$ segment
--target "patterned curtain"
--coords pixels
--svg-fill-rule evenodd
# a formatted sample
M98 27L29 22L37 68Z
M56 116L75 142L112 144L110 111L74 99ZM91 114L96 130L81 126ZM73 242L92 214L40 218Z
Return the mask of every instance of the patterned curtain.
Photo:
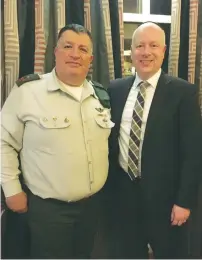
M199 0L172 0L171 32L170 41L169 66L169 73L170 75L182 77L192 83L194 83L198 86L200 94L200 98L201 110L202 108L202 2Z
M198 86L200 96L199 101L202 110L202 0L172 0L171 32L170 41L169 64L169 74L174 76L178 76ZM191 258L202 258L202 182L201 180L198 196L198 200L197 207L192 213L192 217L189 224L190 234L189 238L190 246L189 244Z
M4 3L5 2L1 1L1 86L4 86L5 84L5 53L4 36ZM2 104L6 97L5 88L2 88L1 91L1 104Z
M2 42L1 53L1 63L2 105L15 82L18 78L28 74L35 73L43 74L51 71L54 66L54 48L56 44L58 31L64 26L69 23L77 23L85 26L91 31L94 45L94 60L88 77L101 83L106 87L111 79L122 76L123 66L124 41L122 13L123 15L123 0L54 0L56 1L48 0L3 0L1 6L1 35Z

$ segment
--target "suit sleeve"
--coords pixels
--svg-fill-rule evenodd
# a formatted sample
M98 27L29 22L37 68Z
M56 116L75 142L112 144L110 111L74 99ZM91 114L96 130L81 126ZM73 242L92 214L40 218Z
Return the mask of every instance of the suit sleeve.
M24 131L24 124L19 117L20 109L22 102L22 95L19 87L14 87L6 101L3 107L1 114L1 183L5 196L8 197L16 194L22 191L22 188L18 177L20 173L19 167L19 163L18 154L22 147L22 143Z
M200 112L198 92L197 88L193 84L185 95L180 105L179 112L180 142L180 186L179 190L176 204L182 207L191 209L194 205L196 201L199 180L201 179L202 171L202 121Z

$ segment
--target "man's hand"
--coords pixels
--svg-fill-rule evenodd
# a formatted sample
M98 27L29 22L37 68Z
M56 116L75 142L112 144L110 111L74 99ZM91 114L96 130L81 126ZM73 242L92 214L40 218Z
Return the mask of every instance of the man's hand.
M23 213L27 212L27 196L25 192L21 192L17 194L6 198L6 204L9 209L15 212L19 213Z
M189 217L190 213L190 210L185 208L180 207L176 205L174 205L172 209L171 218L172 225L176 225L180 226L184 223L186 222Z

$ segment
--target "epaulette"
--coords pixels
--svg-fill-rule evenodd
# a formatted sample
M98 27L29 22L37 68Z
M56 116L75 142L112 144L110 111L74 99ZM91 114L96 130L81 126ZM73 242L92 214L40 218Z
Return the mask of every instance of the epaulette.
M92 85L94 89L95 93L103 107L106 108L110 109L111 108L110 104L110 100L107 90L99 83L94 81L90 81L90 82Z
M24 76L19 79L16 81L16 85L19 87L23 84L27 82L34 81L35 80L39 80L40 78L41 77L37 74L31 74Z

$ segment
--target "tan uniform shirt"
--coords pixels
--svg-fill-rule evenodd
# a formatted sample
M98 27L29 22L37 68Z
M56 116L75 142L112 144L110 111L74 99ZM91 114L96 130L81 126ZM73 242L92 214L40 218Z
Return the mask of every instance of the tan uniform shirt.
M2 117L1 121L2 127L1 139L2 165L2 186L6 197L16 194L21 192L21 186L18 178L19 172L19 162L17 156L20 152L21 168L25 182L30 190L35 194L43 198L53 198L65 201L76 201L89 196L99 191L103 186L106 180L108 172L108 139L110 131L114 124L110 121L110 114L108 109L103 108L95 94L92 85L87 81L84 82L81 100L75 99L73 95L59 82L54 70L50 73L42 75L40 80L25 83L19 87L15 86L11 92L2 110Z

